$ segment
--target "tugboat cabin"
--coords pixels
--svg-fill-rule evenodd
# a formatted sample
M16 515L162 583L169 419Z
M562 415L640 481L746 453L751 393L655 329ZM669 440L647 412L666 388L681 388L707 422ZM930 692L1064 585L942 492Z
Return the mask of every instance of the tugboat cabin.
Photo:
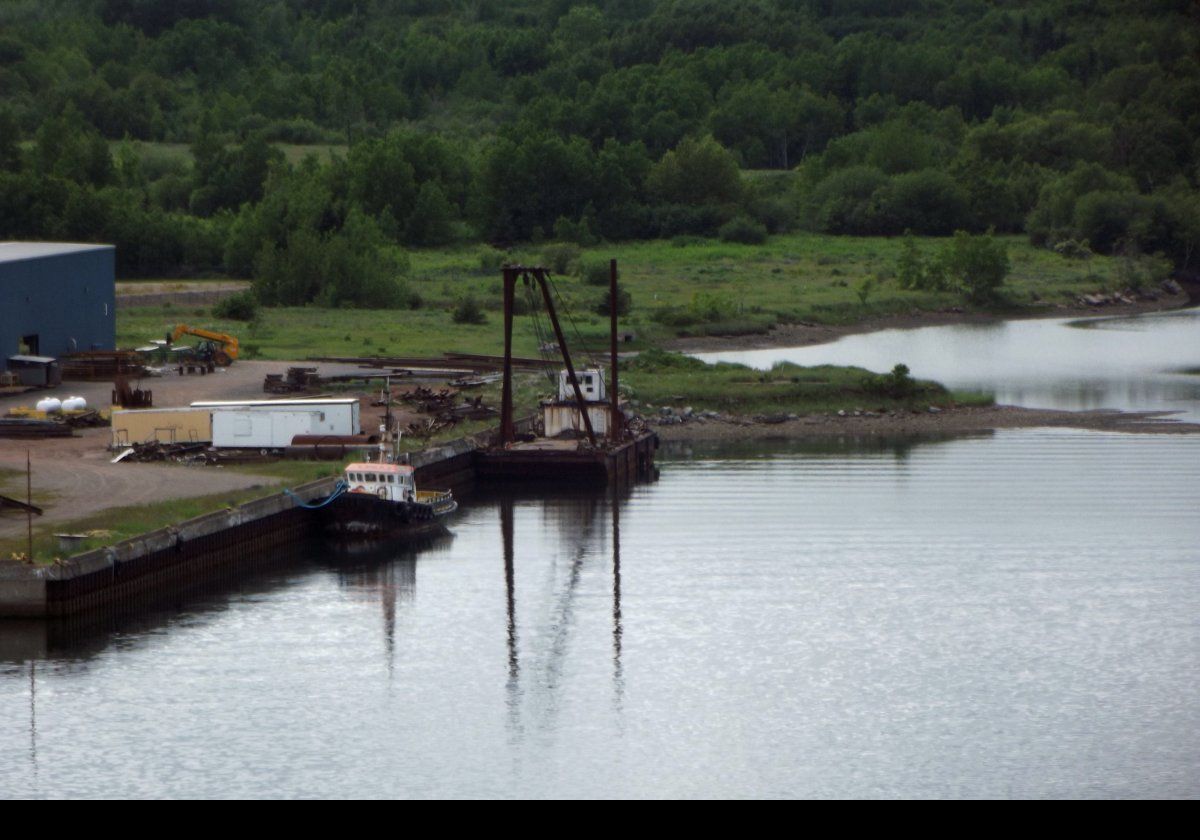
M345 469L345 479L349 487L349 492L373 495L383 500L395 502L416 501L416 495L413 466L398 464L361 462L348 464Z

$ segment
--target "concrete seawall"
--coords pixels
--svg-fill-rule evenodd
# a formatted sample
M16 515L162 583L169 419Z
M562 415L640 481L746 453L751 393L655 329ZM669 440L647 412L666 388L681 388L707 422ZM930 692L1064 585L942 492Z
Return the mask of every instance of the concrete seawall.
M311 521L287 494L280 493L215 512L105 547L82 553L45 567L0 563L0 617L49 617L67 615L91 608L114 606L157 588L182 585L200 579L225 566L253 564L255 557L271 549L309 537ZM305 501L328 494L334 485L334 478L325 478L294 489L293 493Z
M66 616L94 609L130 606L147 595L189 586L233 572L250 569L288 544L304 542L315 535L314 520L287 494L281 492L154 531L105 547L78 554L52 565L38 566L0 561L0 618L46 618ZM419 487L462 490L474 482L474 452L492 442L494 432L483 433L427 448L410 454ZM306 501L329 494L337 480L331 476L292 489L292 495Z

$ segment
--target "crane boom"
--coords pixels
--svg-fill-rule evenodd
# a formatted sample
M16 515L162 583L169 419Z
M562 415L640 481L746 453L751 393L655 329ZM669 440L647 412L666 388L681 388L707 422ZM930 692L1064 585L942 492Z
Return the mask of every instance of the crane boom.
M186 334L198 337L212 343L212 361L221 366L228 366L239 357L239 342L235 336L179 323L169 335L169 343L173 343Z

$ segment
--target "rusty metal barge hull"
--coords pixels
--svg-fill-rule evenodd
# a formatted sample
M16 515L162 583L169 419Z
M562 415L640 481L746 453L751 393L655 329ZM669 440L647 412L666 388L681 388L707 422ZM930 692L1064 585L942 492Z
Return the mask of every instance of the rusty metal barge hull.
M567 450L556 448L523 447L520 443L507 448L493 448L477 452L475 458L475 472L478 480L488 482L525 481L530 480L600 484L654 479L654 456L659 444L657 434L647 433L625 442L605 448Z

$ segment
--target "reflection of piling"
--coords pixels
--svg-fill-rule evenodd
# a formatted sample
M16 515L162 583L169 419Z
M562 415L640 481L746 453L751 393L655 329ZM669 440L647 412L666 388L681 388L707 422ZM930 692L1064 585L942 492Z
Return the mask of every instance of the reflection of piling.
M511 681L518 677L519 667L517 648L515 608L514 537L514 506L511 498L504 498L500 505L500 519L502 535L505 576L507 623L507 639L509 674Z
M623 691L623 676L621 658L623 629L622 624L621 601L620 538L619 489L614 483L611 495L612 525L613 600L612 614L613 618L613 644L614 686L619 704Z

